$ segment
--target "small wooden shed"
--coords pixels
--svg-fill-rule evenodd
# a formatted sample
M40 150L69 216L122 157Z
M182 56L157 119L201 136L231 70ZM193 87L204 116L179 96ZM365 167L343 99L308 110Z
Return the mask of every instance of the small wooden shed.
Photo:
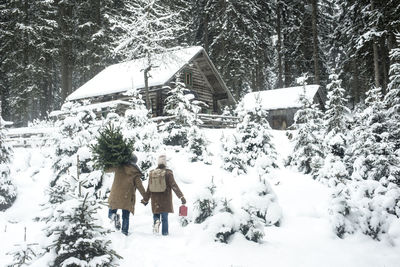
M153 116L159 116L164 115L164 102L169 90L164 87L168 85L172 86L172 82L176 80L176 75L180 74L180 78L191 91L197 99L206 103L209 107L201 112L215 115L220 113L224 106L235 104L235 100L222 79L214 65L203 48L198 46L175 50L162 54L154 56L149 79L150 104ZM144 95L144 75L143 71L148 65L147 60L143 58L138 59L109 66L102 71L67 97L66 101L76 101L84 103L89 100L91 104L95 103L106 102L117 100L127 100L129 97L126 92L133 89L139 90Z
M245 109L254 106L258 98L259 98L263 107L268 111L268 115L267 119L272 129L284 130L294 123L294 114L301 108L301 104L299 100L301 95L305 93L306 98L313 103L317 104L321 107L324 106L319 93L320 87L319 85L308 85L304 87L300 86L255 92L245 95L242 101Z

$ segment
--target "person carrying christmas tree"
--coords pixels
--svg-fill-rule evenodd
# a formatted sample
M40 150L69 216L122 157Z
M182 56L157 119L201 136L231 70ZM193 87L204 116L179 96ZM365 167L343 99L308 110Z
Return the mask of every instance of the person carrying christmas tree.
M167 169L166 162L166 155L160 155L158 159L158 167L155 169L150 171L149 176L149 180L145 198L141 202L145 205L147 205L150 198L152 208L154 225L153 223L153 232L158 234L159 230L160 223L162 223L162 235L168 235L168 213L173 213L172 189L183 204L187 203L181 191L175 181L172 170Z
M137 188L144 199L146 196L146 192L142 184L141 178L142 174L138 166L136 165L137 161L137 157L133 154L132 154L130 162L121 166L107 169L106 172L114 172L114 179L108 201L109 205L109 218L114 221L115 225L118 230L121 228L119 216L117 213L117 209L122 209L122 228L121 230L123 234L128 235L130 213L134 214L135 202L136 200L135 195Z

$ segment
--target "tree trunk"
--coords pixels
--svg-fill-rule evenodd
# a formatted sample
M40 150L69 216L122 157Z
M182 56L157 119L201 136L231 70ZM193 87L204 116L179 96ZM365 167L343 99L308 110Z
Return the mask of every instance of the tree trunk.
M148 74L151 69L151 65L148 66L148 67L144 69L144 78L145 86L146 102L146 107L149 111L151 107L150 101L149 90L148 83L148 79L149 75Z
M374 63L375 81L375 86L376 88L380 87L380 82L379 65L379 61L378 46L376 36L373 36L372 43L373 41L373 55ZM371 0L371 11L373 11L375 7L374 6L374 0Z
M277 44L278 64L278 75L277 88L282 88L283 86L283 75L282 62L281 43L281 3L282 2L278 1L277 6L277 11L276 9L277 15L277 29L276 27L277 33L277 39L278 37Z
M207 13L206 12L204 19L204 23L203 40L204 48L207 54L209 54L209 41L208 22L209 18Z
M320 79L319 58L319 54L318 37L317 24L318 4L318 0L312 0L312 21L313 41L313 48L314 68L314 83L316 84L320 84Z
M71 31L70 29L71 25L68 25L67 20L72 17L72 7L62 4L58 4L59 20L59 24L61 35L64 35L61 42L61 49L60 47L61 58L60 62L61 66L61 94L62 100L63 102L70 93L71 93L72 89L72 50Z

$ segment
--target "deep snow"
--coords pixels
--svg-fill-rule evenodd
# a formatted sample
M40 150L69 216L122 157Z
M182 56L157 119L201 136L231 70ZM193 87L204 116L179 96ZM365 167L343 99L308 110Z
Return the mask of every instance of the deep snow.
M271 183L282 209L283 217L280 227L267 227L263 243L259 244L245 240L242 235L236 234L229 244L214 243L212 237L207 235L202 225L191 224L186 227L180 227L178 213L169 214L170 235L166 237L152 234L152 216L149 205L145 207L139 203L141 196L137 195L136 215L130 217L130 234L127 238L119 232L115 232L110 235L114 248L124 259L120 261L120 266L287 266L375 266L395 267L400 265L400 244L393 246L387 243L374 241L368 237L358 233L340 240L334 233L331 227L328 213L330 190L307 175L302 175L281 165ZM45 196L45 191L52 173L50 167L50 148L16 149L12 169L19 195L14 205L8 211L0 213L0 266L5 266L12 258L5 253L12 249L14 244L23 242L25 226L27 229L27 243L40 242L42 238L41 229L46 226L32 220L39 212ZM189 211L198 192L214 178L217 186L223 186L227 197L235 197L246 177L233 177L220 168L219 149L221 132L227 134L231 130L207 130L206 135L211 140L210 151L214 153L213 165L209 166L199 163L189 163L184 154L167 151L171 159L169 163L174 172L176 180L188 201ZM284 131L272 131L280 162L290 153L290 145ZM101 217L103 226L112 228L107 219L107 210L105 206ZM46 266L47 258L45 257L31 265L39 267ZM174 205L176 211L180 204L175 196Z

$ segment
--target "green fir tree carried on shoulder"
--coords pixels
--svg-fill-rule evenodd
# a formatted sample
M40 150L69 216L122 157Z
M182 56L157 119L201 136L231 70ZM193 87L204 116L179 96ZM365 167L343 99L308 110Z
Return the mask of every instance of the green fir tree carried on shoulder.
M94 155L94 160L97 167L104 170L114 167L124 165L129 163L131 159L131 155L133 154L133 141L128 139L124 138L120 127L116 127L110 123L104 129L100 130L95 144L91 146L92 151Z

